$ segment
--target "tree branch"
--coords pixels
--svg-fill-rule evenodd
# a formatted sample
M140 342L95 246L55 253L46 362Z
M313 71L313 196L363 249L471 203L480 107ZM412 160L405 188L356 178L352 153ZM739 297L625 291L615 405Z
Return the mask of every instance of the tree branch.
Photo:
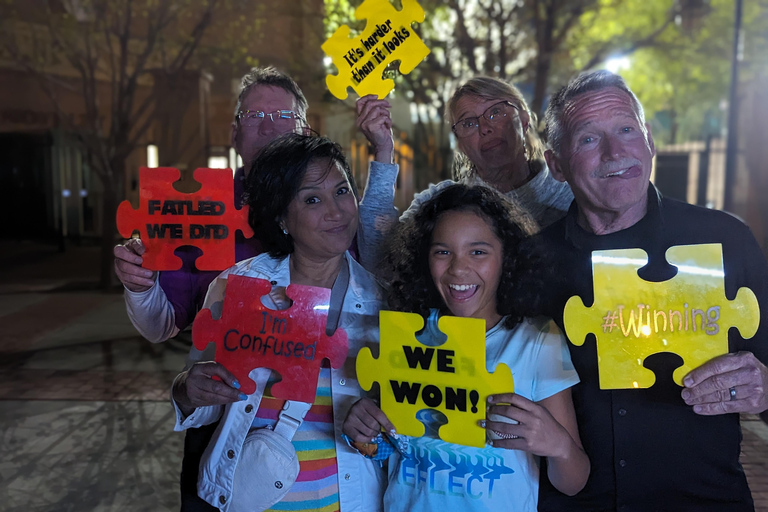
M478 68L474 52L477 45L475 41L470 35L468 31L463 9L459 4L457 0L448 0L447 5L455 12L457 17L456 38L457 45L467 60L468 65L471 71L476 74L478 73Z
M628 55L642 48L652 46L657 38L673 23L673 18L670 16L661 26L643 38L639 39L632 43L623 47L617 51L619 44L615 41L610 41L605 43L597 50L593 52L593 55L587 63L582 67L582 71L589 70L606 59L609 53L619 53L623 55Z

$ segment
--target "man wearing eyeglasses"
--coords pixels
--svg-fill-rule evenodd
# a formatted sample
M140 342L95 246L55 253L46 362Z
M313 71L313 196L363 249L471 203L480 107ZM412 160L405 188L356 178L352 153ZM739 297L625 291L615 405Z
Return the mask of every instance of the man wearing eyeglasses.
M243 160L243 168L245 176L249 172L251 164L262 148L279 136L288 133L300 133L306 126L306 118L307 102L297 85L292 92L278 85L252 84L249 89L242 89L245 93L241 93L235 113L235 120L232 124L232 144Z
M198 252L185 246L177 252L183 260L182 269L175 271L156 273L141 267L142 258L145 248L140 239L133 239L114 248L116 274L125 287L125 299L130 319L138 331L151 342L163 342L191 324L204 299L209 284L219 273L214 271L199 271L193 266ZM291 78L272 67L253 69L243 77L232 126L232 144L243 160L243 166L236 171L234 187L236 205L241 203L243 191L243 182L255 157L264 146L281 135L307 129L306 118L307 102L300 88ZM237 232L235 249L237 262L257 255L262 251L257 240L243 238Z

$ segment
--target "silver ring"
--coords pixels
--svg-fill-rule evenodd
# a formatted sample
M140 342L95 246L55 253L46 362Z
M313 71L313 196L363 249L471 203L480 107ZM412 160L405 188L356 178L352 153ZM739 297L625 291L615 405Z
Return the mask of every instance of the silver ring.
M736 390L734 387L730 387L732 388L729 388L730 398L731 401L736 400Z
M519 438L519 436L512 434L504 433L494 430L493 432L502 439L515 439Z

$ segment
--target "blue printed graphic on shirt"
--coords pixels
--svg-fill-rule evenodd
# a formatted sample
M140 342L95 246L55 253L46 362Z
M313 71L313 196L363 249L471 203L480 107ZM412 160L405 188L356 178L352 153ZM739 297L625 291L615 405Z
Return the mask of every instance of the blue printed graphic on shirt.
M447 423L447 418L438 411L426 409L418 412L416 417L425 425L425 436L418 438L409 438L409 451L405 456L397 454L390 458L388 487L385 496L385 509L389 512L416 512L429 511L452 512L457 510L472 512L495 512L501 510L513 510L517 512L535 512L537 508L539 472L539 458L524 451L489 447L481 448L462 446L444 442L438 438L439 427ZM515 380L515 393L537 402L578 383L578 377L572 366L563 336L552 322L542 319L527 319L513 329L505 329L502 321L486 333L486 366L491 373L501 361L509 366ZM439 344L434 335L428 322L423 343L431 345Z
M408 486L419 487L431 494L439 494L476 499L486 496L492 500L495 487L499 484L510 484L502 480L506 475L511 475L515 472L494 449L489 448L480 450L447 444L435 439L430 439L423 443L411 443L407 459L402 461L399 469L398 482Z

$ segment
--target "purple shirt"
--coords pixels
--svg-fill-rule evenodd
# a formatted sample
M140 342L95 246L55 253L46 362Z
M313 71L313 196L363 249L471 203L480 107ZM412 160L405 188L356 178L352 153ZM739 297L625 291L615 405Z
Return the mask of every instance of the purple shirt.
M192 323L197 312L202 306L209 284L221 273L217 271L199 271L194 264L196 258L202 253L199 248L185 246L178 249L175 254L182 259L182 267L175 271L160 272L159 283L175 312L175 326L182 330ZM245 239L239 231L235 233L235 257L237 262L259 255L262 251L261 245L255 238ZM241 207L243 198L245 177L244 170L241 166L236 172L234 178L234 191L235 205Z

